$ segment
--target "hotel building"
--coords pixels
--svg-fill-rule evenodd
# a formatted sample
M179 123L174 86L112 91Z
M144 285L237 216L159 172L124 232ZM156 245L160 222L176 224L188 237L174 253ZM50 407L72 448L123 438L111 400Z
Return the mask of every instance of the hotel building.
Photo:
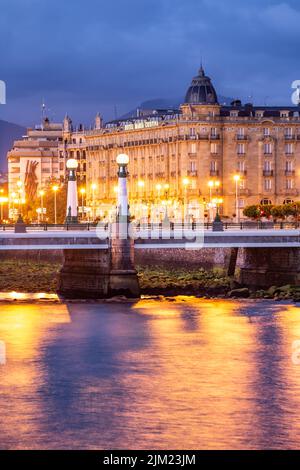
M211 202L217 198L221 204L220 209L223 215L232 218L238 213L242 218L242 210L246 205L260 203L284 204L299 198L300 182L300 106L255 106L250 103L243 104L238 100L232 102L230 106L220 104L213 84L201 67L188 89L183 103L178 109L162 110L139 110L135 118L115 120L104 124L100 115L96 116L94 128L90 130L81 129L73 131L70 118L66 117L61 130L57 129L57 140L54 147L45 138L53 153L47 157L59 174L63 174L67 157L79 160L79 178L86 186L87 206L94 206L94 215L105 216L105 206L114 205L116 200L117 168L116 158L119 153L127 153L129 157L129 190L131 210L138 218L141 206L157 201L162 201L170 207L170 214L175 218L183 202L196 201L203 205L208 214ZM10 188L26 169L16 160L24 153L24 146L20 142L21 149L15 148L9 154L9 168ZM43 147L42 139L31 139L29 133L24 145L33 146L39 156ZM51 167L43 163L41 158L40 181L51 173ZM43 166L50 171L42 171ZM33 149L27 151L28 157Z

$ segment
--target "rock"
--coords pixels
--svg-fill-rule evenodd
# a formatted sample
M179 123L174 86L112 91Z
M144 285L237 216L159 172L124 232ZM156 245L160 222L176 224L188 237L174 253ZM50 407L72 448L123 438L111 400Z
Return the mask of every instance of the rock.
M267 292L270 296L274 296L274 295L278 289L278 287L276 286L271 286L267 291Z
M250 292L248 288L241 288L239 289L234 289L229 292L228 296L232 298L232 297L239 298L249 298L250 294Z
M285 293L290 291L292 286L290 284L282 286L277 289L279 292L283 292Z
M241 284L236 281L237 280L231 279L230 280L230 289L232 290L241 288Z

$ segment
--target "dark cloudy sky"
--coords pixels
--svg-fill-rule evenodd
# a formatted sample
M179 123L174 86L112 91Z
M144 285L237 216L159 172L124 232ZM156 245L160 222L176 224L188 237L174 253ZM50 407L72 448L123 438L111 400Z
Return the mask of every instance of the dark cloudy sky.
M39 121L41 99L45 97L50 115L60 121L67 111L75 122L91 122L95 113L100 110L106 119L113 118L115 105L119 114L126 112L145 100L157 98L179 98L183 96L192 77L198 69L201 56L207 73L212 79L219 94L246 99L251 95L256 103L279 104L283 103L290 104L291 82L300 78L299 56L300 36L300 2L295 0L47 0L0 0L0 79L7 82L7 105L0 106L0 118L27 125Z

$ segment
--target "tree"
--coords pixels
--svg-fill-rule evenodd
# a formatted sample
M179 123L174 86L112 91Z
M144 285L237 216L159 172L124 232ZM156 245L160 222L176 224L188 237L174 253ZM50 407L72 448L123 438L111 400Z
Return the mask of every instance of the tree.
M276 220L277 219L284 219L286 215L285 210L285 206L283 205L276 205L272 207L271 212L272 217Z
M260 218L260 213L259 206L257 205L251 205L244 208L243 213L245 216L255 220Z
M54 223L55 219L55 212L54 208L55 204L55 193L52 188L56 184L59 188L56 193L56 205L57 223L62 225L65 221L66 216L67 194L67 184L61 184L54 181L50 181L45 189L44 204L45 209L46 207L46 213L43 219L50 223Z
M268 220L271 216L271 212L273 207L273 205L269 204L267 205L259 205L260 217L266 217Z

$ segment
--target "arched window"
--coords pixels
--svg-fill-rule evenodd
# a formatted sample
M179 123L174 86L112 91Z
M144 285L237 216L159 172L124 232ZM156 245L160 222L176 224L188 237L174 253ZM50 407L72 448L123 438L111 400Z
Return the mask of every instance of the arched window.
M272 205L272 201L269 199L265 198L261 200L260 203L262 205Z
M294 202L294 200L292 199L285 199L283 202L284 205L289 204L295 203Z

